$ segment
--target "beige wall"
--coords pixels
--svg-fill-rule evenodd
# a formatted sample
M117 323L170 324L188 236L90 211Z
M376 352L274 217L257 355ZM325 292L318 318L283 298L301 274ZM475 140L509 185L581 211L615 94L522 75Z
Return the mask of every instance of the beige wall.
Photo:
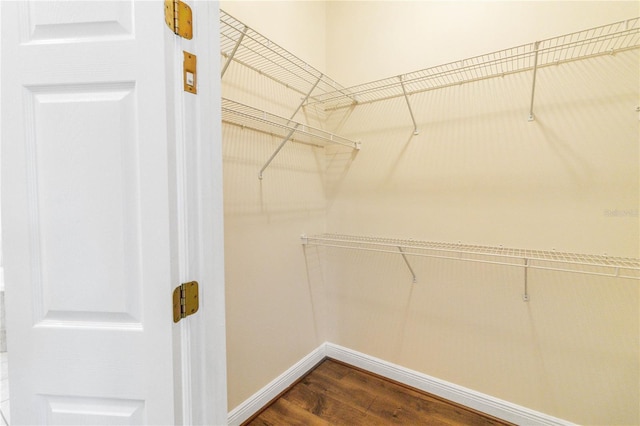
M585 424L640 424L639 303L638 281L539 271L529 272L530 302L522 302L523 270L439 260L412 259L419 283L413 285L402 259L391 255L300 248L298 234L328 232L601 254L640 257L638 216L610 216L607 210L638 211L640 187L638 138L639 58L638 50L539 70L536 93L536 122L527 122L532 74L522 73L411 96L421 135L412 136L411 120L402 98L332 112L327 123L345 136L362 140L362 149L353 160L350 154L288 144L259 182L257 172L280 141L231 126L223 125L229 380L229 407L233 408L326 340L552 415ZM244 2L222 2L222 8L306 60L342 84L356 84L640 15L637 2ZM224 79L224 96L284 114L295 108L295 97L232 65ZM290 32L291 16L305 30Z
M339 132L349 137L362 139L363 148L330 203L328 228L331 232L382 235L410 238L537 249L638 257L638 215L610 216L607 211L638 211L638 115L634 106L638 100L638 55L636 51L540 69L538 74L534 109L537 121L528 122L532 74L524 73L413 95L411 102L421 134L412 136L413 128L404 97L333 112L329 120L342 122Z
M220 8L303 60L321 71L326 71L326 1L305 0L266 1L226 0L220 2Z
M638 143L639 55L637 51L539 69L535 101L536 122L528 122L532 73L524 73L413 95L411 101L421 134L412 136L412 123L403 97L331 113L330 119L346 137L362 138L362 149L346 176L335 177L329 204L327 230L337 233L402 238L639 257L639 154ZM639 313L638 282L531 270L528 278L530 302L522 302L523 270L448 261L411 259L419 281L415 286L400 256L326 249L329 341L525 406L582 424L636 424L640 422ZM328 7L327 18L334 31L328 31L329 70L334 79L378 78L475 55L639 15L637 3L556 2L390 3L334 2ZM606 215L616 209L637 213L623 217ZM347 20L355 37L345 37Z
M343 85L350 86L525 44L539 40L640 16L640 3L636 1L484 1L338 1L327 1L327 74Z
M258 180L258 172L280 143L281 139L251 130L224 124L223 128L226 300L227 315L228 393L229 409L233 409L325 341L326 337L317 320L322 317L320 295L308 284L306 263L299 237L303 233L324 232L326 217L326 201L323 188L324 150L305 145L289 142L265 171L263 180ZM318 68L324 67L324 2L221 2L222 9ZM300 95L235 63L228 68L223 81L223 97L286 117L290 116L300 102ZM319 122L312 112L301 111L295 119L315 124Z
M412 101L421 134L412 138L412 126L403 98L357 107L341 127L346 136L361 137L363 147L344 178L339 179L329 205L327 230L340 233L563 251L638 257L638 216L608 217L606 209L638 210L638 116L633 107L638 98L638 51L540 70L534 123L527 122L530 75L519 74L413 96ZM639 420L638 281L597 278L574 274L530 272L528 281L531 301L522 303L523 270L453 262L412 259L419 282L415 286L400 256L328 250L326 283L329 303L329 341L540 411L583 424L636 424Z

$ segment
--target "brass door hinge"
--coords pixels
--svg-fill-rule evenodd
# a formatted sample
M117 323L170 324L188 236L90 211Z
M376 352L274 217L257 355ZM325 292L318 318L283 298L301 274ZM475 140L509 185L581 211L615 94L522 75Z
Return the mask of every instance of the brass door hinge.
M192 39L193 35L192 21L192 10L187 4L179 0L165 0L165 20L170 29L176 34L186 39Z
M192 282L184 283L176 288L173 293L173 320L175 324L182 319L197 312L199 308L198 282L193 281Z

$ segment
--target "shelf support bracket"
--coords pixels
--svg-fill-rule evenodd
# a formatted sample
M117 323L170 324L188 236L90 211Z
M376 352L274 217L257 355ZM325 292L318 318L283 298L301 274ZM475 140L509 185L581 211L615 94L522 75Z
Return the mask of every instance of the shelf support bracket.
M529 263L529 259L525 258L524 259L524 292L522 296L522 298L524 302L528 302L529 300L528 287L528 275Z
M262 179L264 170L269 166L272 161L277 155L286 143L290 140L294 133L297 129L299 125L299 123L295 123L297 124L292 128L288 134L283 140L275 151L267 161L261 169L258 176L261 181Z
M242 41L248 30L248 26L244 26L244 29L237 41L232 51L226 61L221 72L221 78L225 76L224 75L226 71L234 57Z
M414 130L413 134L418 135L419 133L416 122L410 102L404 84L402 75L398 76L400 83L406 103L407 103L408 109L414 126Z
M323 77L323 74L321 74L301 102L293 113L290 118L290 120L292 120L301 108L304 106L311 94L315 89Z
M290 131L288 134L283 140L275 151L267 161L262 168L259 173L259 179L262 180L264 171L270 164L284 146L291 138L297 129L300 125L300 123L296 123L294 127ZM291 116L287 124L291 123L293 119L298 112L307 101L313 91L322 79L323 75L321 74L320 76L303 99Z
M398 248L403 258L405 263L409 270L412 276L413 281L411 281L415 284L417 281L416 275L407 258L404 251L401 246L398 246Z
M534 47L535 51L533 71L533 77L531 97L530 108L528 119L530 122L535 120L535 116L533 110L534 104L535 86L536 82L537 66L538 62L539 44L541 42L535 42Z

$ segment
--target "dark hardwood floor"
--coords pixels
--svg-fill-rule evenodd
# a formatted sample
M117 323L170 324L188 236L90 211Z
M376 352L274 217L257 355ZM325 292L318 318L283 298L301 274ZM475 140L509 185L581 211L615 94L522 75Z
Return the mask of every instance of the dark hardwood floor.
M410 425L511 425L509 423L412 388L391 381L331 359L326 359L298 382L245 424L251 426L274 425L368 425L389 425L393 424Z

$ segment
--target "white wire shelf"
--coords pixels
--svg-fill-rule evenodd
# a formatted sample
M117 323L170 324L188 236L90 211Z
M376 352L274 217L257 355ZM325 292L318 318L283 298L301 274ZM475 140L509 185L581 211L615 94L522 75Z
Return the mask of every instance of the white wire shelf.
M360 142L348 139L321 129L313 127L264 111L222 97L222 121L226 123L248 128L261 132L283 138L293 131L293 135L288 140L323 147L332 144L340 145L354 149L360 149Z
M251 129L259 132L268 134L282 139L280 145L263 166L258 175L259 179L263 179L263 173L283 147L289 141L302 143L322 147L330 145L341 145L356 150L360 150L360 142L348 139L323 130L310 126L261 110L222 97L222 122L229 124Z
M537 68L619 52L640 47L640 17L547 39L537 42L506 49L421 70L358 85L317 96L314 101L323 105L326 110L336 109L356 104L364 104L461 84L531 70Z
M402 255L414 278L414 283L416 278L406 257L415 256L499 265L529 269L537 269L640 280L640 259L615 257L599 255L498 247L462 244L368 237L328 234L301 237L303 244L310 246L321 246L352 250L358 250L396 254Z
M311 102L316 101L318 96L330 93L341 93L344 87L296 56L222 10L220 10L220 28L221 50L223 67L222 76L232 63L236 63L248 68L303 95L308 95Z

